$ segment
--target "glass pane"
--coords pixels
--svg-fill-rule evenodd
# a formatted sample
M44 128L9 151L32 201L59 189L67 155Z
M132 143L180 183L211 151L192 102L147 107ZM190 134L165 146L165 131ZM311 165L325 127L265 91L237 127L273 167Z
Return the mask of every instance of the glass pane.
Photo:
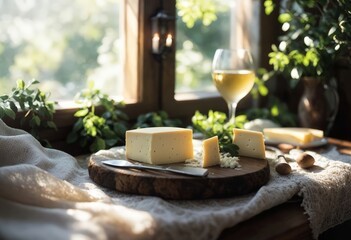
M176 28L177 33L176 60L176 93L194 92L195 91L212 93L217 92L212 82L211 72L212 58L217 48L250 48L252 52L254 59L258 59L259 35L259 0L200 0L196 1L188 0L177 0L177 8L178 18Z
M77 92L86 87L87 81L94 80L96 88L114 96L121 95L123 88L119 54L122 48L119 21L119 0L61 0L57 1L45 0L1 0L0 5L0 94L8 94L18 78L28 81L34 78L41 82L40 89L51 93L51 99L72 99Z

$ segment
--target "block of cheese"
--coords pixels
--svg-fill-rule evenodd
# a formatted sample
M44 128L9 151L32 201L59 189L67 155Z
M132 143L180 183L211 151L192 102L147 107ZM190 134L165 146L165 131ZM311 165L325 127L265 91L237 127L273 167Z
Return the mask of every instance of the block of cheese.
M129 159L152 164L164 164L180 162L184 162L185 160L193 158L193 152L192 131L191 129L171 127L152 127L148 128L144 128L131 130L126 131L126 157Z
M313 140L318 140L323 138L324 137L324 133L323 130L308 128L291 128L292 130L296 129L300 129L302 131L306 130L310 132L313 136Z
M204 140L202 144L203 148L203 156L202 167L208 167L218 165L220 164L220 154L219 149L218 136L215 136Z
M253 157L254 158L265 159L265 152L264 137L262 132L254 131L247 130L234 128L233 131L233 143L239 147L239 148L238 152L239 156Z
M284 143L287 143L295 145L307 144L313 141L323 138L324 134L325 133L321 130L308 128L291 128L288 127L284 128L265 128L263 131L265 138L268 140Z

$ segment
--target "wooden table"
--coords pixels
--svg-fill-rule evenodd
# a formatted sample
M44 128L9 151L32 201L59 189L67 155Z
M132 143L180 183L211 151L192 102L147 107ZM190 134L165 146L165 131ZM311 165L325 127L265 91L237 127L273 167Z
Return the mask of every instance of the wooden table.
M219 238L221 240L241 239L250 240L272 239L287 240L293 240L297 239L302 240L308 240L313 239L311 230L309 226L308 216L304 214L304 210L301 204L302 199L298 197L294 197L294 198L285 203L265 211L258 215L233 227L223 231ZM349 230L351 227L351 220L331 229L320 235L319 240L330 239L349 239ZM337 146L339 153L351 155L351 142L330 138L328 138L328 144Z
M309 226L308 216L304 214L304 210L301 204L302 199L298 197L294 197L285 203L265 211L249 219L223 231L218 239L221 240L230 240L234 239L253 240L309 240L313 239L311 230ZM349 235L349 229L351 229L351 220L331 229L320 235L319 240L339 239L349 239L349 237L344 237ZM351 142L330 138L328 138L328 143L337 147L340 153L351 155ZM83 167L86 163L87 155L77 159Z

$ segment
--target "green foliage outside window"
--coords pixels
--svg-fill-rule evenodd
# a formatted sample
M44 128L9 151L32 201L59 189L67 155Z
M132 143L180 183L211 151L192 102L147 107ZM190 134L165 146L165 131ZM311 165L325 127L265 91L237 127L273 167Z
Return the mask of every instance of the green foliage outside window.
M225 47L229 47L229 29L230 13L228 3L222 0L177 0L176 4L178 17L177 21L176 62L176 91L203 90L210 90L213 86L210 71L214 53L218 46Z
M40 88L45 92L52 92L52 99L73 99L74 95L86 85L86 79L99 79L99 84L109 86L115 85L118 75L115 71L119 68L119 53L121 48L118 21L119 17L118 0L82 1L71 1L67 0L53 1L44 0L28 1L8 1L1 1L0 14L0 30L1 34L0 43L0 95L11 91L11 87L15 84L15 79L40 79ZM111 87L106 89L116 93L116 87Z
M181 0L176 2L176 6L178 10L178 14L181 18L184 23L186 24L187 28L193 28L196 22L199 21L205 26L209 26L212 23L218 19L217 16L218 12L223 9L219 3L219 1L209 0Z

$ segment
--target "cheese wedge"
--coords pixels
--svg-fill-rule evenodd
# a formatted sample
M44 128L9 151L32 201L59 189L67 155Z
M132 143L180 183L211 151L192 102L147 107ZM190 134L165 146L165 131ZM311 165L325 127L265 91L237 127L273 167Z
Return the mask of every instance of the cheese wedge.
M218 136L215 136L208 139L205 139L202 144L203 146L203 156L202 167L208 167L218 165L220 164L220 154L219 149Z
M262 132L254 131L247 130L234 128L233 131L233 143L237 145L239 148L238 152L240 157L241 156L252 157L254 158L265 159L265 151L264 138Z
M126 131L126 155L127 159L134 160L151 164L166 164L180 162L184 162L185 160L194 158L193 157L192 129L169 127L151 127L149 128L144 128Z
M263 131L264 135L267 140L270 140L283 143L287 143L295 145L307 144L313 141L324 138L323 137L325 133L321 130L308 128L291 128L285 127L287 128L265 128Z

